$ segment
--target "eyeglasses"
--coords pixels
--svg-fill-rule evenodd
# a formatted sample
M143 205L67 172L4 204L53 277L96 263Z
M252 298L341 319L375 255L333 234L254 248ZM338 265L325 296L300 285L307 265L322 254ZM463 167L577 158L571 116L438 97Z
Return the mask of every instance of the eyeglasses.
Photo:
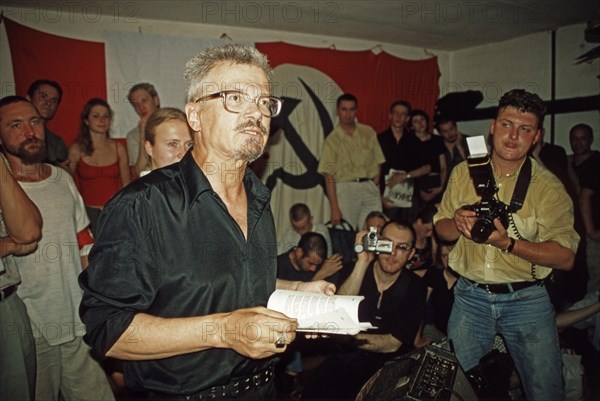
M249 103L257 104L259 110L264 117L275 117L280 113L283 101L283 100L276 97L263 95L253 98L245 93L237 90L227 90L204 96L196 100L195 103L208 100L214 99L221 97L223 101L223 106L228 112L235 113L242 113Z
M406 252L412 249L412 244L408 243L400 243L396 244L396 249L400 251Z

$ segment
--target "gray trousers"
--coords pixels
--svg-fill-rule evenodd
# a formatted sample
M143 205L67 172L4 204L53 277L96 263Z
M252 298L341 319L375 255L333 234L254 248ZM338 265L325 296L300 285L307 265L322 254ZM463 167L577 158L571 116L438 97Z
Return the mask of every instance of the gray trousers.
M0 339L0 400L34 400L35 390L36 360L35 342L32 334L31 325L25 305L15 292L0 303L0 326L2 335Z

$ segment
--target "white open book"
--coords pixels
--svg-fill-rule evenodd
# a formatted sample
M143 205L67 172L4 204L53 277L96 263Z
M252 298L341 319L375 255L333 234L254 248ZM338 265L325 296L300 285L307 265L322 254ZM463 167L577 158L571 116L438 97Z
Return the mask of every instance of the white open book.
M269 298L267 308L278 311L290 317L298 319L299 326L297 331L336 334L345 334L354 335L361 331L376 328L369 323L361 323L358 319L358 304L365 298L361 296L343 296L339 295L331 296L315 293L280 290L276 290Z

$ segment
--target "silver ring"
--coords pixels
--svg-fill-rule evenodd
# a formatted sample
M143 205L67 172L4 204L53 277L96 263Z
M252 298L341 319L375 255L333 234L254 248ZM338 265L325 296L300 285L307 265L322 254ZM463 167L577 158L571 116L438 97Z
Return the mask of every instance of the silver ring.
M286 344L285 336L284 335L281 335L276 339L275 343L275 347L279 349L284 348Z

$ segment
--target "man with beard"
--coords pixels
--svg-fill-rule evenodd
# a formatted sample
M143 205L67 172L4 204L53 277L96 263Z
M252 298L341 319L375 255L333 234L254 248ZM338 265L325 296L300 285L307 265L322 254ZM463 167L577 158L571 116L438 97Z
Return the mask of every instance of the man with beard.
M367 380L390 359L411 350L425 309L427 288L421 279L404 268L414 254L415 234L413 227L409 223L400 221L389 221L382 227L381 238L392 242L392 254L375 254L364 249L363 240L368 231L360 231L356 236L358 259L351 274L341 287L339 293L343 295L360 295L365 297L359 308L359 321L369 321L377 329L355 335L346 349L329 356L312 376L303 393L304 398L317 400L322 399L353 399Z
M80 311L88 330L87 340L98 357L113 357L124 360L126 386L159 399L195 399L214 398L263 399L273 395L273 359L295 338L296 320L264 307L275 288L333 293L334 285L321 281L305 283L276 280L276 238L268 190L247 166L264 151L271 119L280 112L282 100L270 95L270 69L266 57L250 46L230 44L206 49L186 62L185 76L188 81L186 115L193 132L194 146L180 162L155 171L137 180L125 188L107 204L101 216L96 243L90 255L90 266L79 278L85 292Z
M15 178L40 211L43 220L42 237L38 243L38 250L32 254L15 257L22 282L16 292L25 304L31 321L33 335L36 341L36 400L58 400L59 392L67 399L115 400L103 371L97 362L91 358L88 347L83 341L84 327L77 313L77 306L81 300L82 292L78 285L77 277L86 264L86 255L93 241L87 227L89 223L82 200L71 177L62 169L43 163L46 157L43 121L34 107L26 98L11 95L0 100L0 142Z
M3 155L0 153L0 178L1 182L0 197L0 324L3 334L0 344L0 400L34 400L35 392L35 343L31 330L31 324L25 305L16 292L21 279L14 256L25 255L34 251L41 236L42 220L39 211L14 178Z
M47 154L45 162L52 164L57 165L65 161L68 156L68 150L64 141L60 136L54 133L47 128L47 123L54 118L62 99L62 87L55 81L43 79L35 81L28 87L27 98L34 106L42 119L44 127Z

